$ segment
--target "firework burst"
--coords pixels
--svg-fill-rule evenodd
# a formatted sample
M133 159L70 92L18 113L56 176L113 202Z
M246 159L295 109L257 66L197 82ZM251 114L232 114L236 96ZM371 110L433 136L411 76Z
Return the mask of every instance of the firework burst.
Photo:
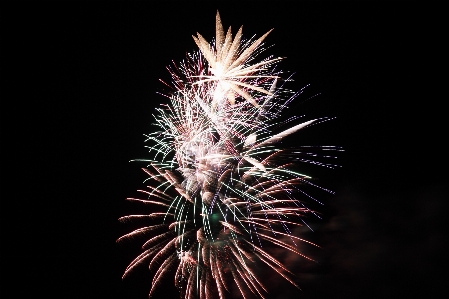
M255 60L263 51L263 42L271 30L259 38L242 41L242 27L233 37L230 28L225 33L217 11L215 40L209 43L199 34L192 36L200 51L188 55L184 61L169 68L175 90L169 97L170 103L158 109L154 117L158 131L147 135L148 148L153 155L145 171L152 182L143 193L146 198L129 198L129 200L161 207L164 211L156 208L148 215L130 215L119 219L125 221L137 218L148 219L152 224L123 235L118 241L143 236L146 240L142 247L143 252L129 264L124 274L124 278L137 266L145 264L155 271L149 296L164 277L172 276L183 298L225 298L231 295L234 288L245 298L249 296L264 298L268 291L256 273L260 263L266 265L297 287L292 272L264 248L274 245L309 260L313 260L303 253L302 246L318 246L292 233L293 228L304 225L304 217L316 213L305 204L317 200L304 190L308 186L318 187L311 182L311 177L296 170L295 162L311 163L331 168L335 165L316 162L319 150L340 150L335 147L298 147L294 150L277 148L276 144L285 137L307 126L320 122L324 119L305 121L275 133L280 125L276 121L294 98L295 94L279 86L281 72L275 68L281 58L269 57L260 61Z

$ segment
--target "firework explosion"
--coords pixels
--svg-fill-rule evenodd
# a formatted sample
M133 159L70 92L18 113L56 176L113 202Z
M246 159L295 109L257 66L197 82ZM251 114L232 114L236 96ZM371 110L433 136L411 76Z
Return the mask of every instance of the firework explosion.
M137 266L145 264L155 271L149 296L164 277L174 277L175 284L184 298L224 298L231 296L235 290L246 298L250 296L262 298L269 292L255 271L262 265L266 265L297 287L293 273L264 248L276 246L309 260L302 250L303 246L317 246L291 233L293 229L305 224L304 217L315 212L306 206L307 202L319 202L304 190L308 185L328 191L313 184L310 176L296 171L295 162L311 163L331 168L335 165L315 161L319 150L335 151L337 147L298 147L294 150L277 148L275 144L287 136L307 126L321 122L326 119L306 121L275 133L276 129L286 124L275 122L297 94L278 86L281 72L274 69L281 58L269 57L260 61L254 59L263 52L263 42L270 31L257 39L243 40L241 27L233 38L231 28L225 33L217 11L215 40L209 43L199 34L192 36L200 51L188 55L184 61L169 68L175 90L169 97L170 103L158 109L155 118L158 131L146 136L152 145L147 147L153 155L148 167L143 169L154 183L141 192L145 194L145 199L128 198L132 200L155 206L151 214L124 216L120 220L144 219L152 224L123 235L118 241L138 237L145 238L141 254L131 262L124 273L124 278ZM295 122L298 118L290 118L287 123Z

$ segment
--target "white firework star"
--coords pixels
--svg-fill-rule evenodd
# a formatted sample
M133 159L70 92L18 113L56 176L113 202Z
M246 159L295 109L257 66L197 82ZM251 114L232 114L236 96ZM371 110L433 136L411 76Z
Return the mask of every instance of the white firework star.
M233 295L233 285L243 297L265 298L267 288L255 272L258 263L266 265L297 287L293 273L265 249L263 244L282 248L308 260L313 260L304 254L301 248L307 245L318 246L293 234L291 229L302 225L307 214L317 215L307 204L309 200L319 202L304 189L308 186L318 187L310 182L311 177L296 170L295 161L328 167L333 165L314 161L318 156L309 152L313 149L291 151L275 147L284 138L317 121L309 120L274 134L276 121L291 99L289 91L276 87L280 73L274 71L274 67L282 58L268 58L258 62L254 62L269 31L254 41L242 42L242 27L233 38L230 27L225 34L217 11L215 43L210 44L198 33L194 40L200 51L189 55L180 65L170 69L177 90L169 96L170 103L158 109L154 118L158 131L148 135L146 140L153 144L148 147L154 158L146 160L150 165L144 169L153 183L141 192L147 197L128 199L160 208L148 214L130 215L119 219L124 222L134 219L148 220L148 225L123 236L118 241L144 236L143 252L131 262L125 271L124 277L140 264L148 264L154 272L150 296L164 277L174 273L176 285L184 298L225 298ZM338 147L327 147L322 149L340 151ZM159 211L161 207L166 209L165 213Z

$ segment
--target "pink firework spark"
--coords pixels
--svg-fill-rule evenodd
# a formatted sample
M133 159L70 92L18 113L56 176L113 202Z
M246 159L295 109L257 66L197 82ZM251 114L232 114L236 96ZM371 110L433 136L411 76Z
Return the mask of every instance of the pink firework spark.
M275 65L282 59L270 57L257 62L256 57L263 51L263 42L271 30L256 40L242 41L242 27L233 37L230 29L225 33L217 11L215 41L209 43L199 34L193 38L199 49L180 64L169 68L176 91L169 96L170 103L156 110L155 121L160 130L147 136L153 156L145 170L153 184L141 191L146 197L127 199L164 208L166 212L154 212L147 215L133 215L122 217L121 222L136 218L148 219L151 224L119 237L118 242L141 235L147 239L142 247L143 252L130 263L122 277L127 276L135 267L144 264L155 270L150 295L164 277L172 276L183 298L224 298L231 296L234 288L245 298L249 296L264 298L269 291L256 274L256 268L261 262L297 287L293 273L264 248L274 245L305 259L313 260L301 252L303 246L318 246L293 234L293 229L304 224L303 217L314 212L306 206L307 201L316 200L304 190L305 186L312 185L310 176L296 171L296 161L331 167L336 166L315 161L317 148L299 147L294 152L275 147L283 138L321 120L309 120L275 134L276 120L294 97L292 92L277 86L282 72L275 71ZM323 147L324 150L340 150L336 147Z

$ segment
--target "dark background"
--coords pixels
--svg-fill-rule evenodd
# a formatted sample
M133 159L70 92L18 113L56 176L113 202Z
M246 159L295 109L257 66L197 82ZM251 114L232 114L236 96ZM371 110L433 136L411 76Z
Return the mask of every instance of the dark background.
M139 211L139 207L124 201L126 197L135 196L146 176L139 170L144 165L128 160L146 157L143 134L151 132L153 108L167 100L156 93L168 90L158 80L170 80L165 68L172 60L179 61L196 47L190 35L200 32L208 41L214 36L215 14L218 8L225 27L231 25L234 33L242 23L244 36L262 35L271 28L275 29L266 40L267 45L274 45L267 53L288 58L281 64L284 70L297 73L289 87L295 90L311 84L294 104L294 110L309 117L328 116L336 119L300 132L290 141L301 144L340 145L346 149L337 162L344 167L333 171L318 171L322 185L336 191L336 196L324 195L323 221L314 223L315 233L308 236L324 247L312 253L321 264L295 269L302 291L297 291L273 276L271 298L393 298L411 296L436 297L446 282L447 261L445 220L447 206L445 104L448 94L436 92L445 82L437 74L445 71L440 58L444 36L438 6L418 3L336 2L221 2L81 2L10 2L1 8L1 56L2 90L1 94L2 178L1 205L1 267L3 271L2 291L4 299L34 296L53 298L146 298L152 277L143 267L123 282L120 278L126 265L139 251L139 244L116 245L115 240L131 228L116 221L118 217ZM176 291L170 281L155 294L156 298L176 298Z

